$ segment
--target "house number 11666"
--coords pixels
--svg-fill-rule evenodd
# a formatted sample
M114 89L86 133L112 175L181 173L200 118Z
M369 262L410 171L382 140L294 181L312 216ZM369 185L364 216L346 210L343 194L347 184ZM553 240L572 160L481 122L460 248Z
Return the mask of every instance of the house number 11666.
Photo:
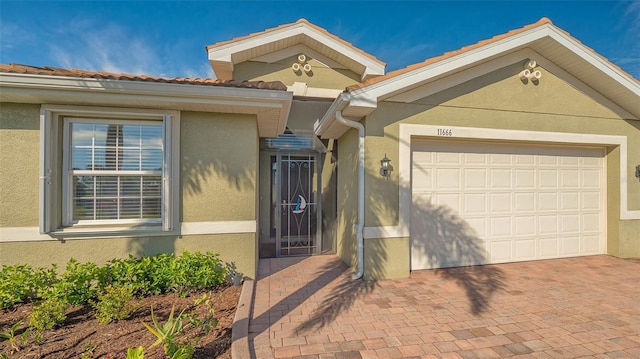
M452 130L450 129L437 129L437 132L438 136L452 136Z

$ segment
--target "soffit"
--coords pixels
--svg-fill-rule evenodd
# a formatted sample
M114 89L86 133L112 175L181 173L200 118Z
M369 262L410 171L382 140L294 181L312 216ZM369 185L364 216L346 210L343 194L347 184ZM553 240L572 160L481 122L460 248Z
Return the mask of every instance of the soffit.
M562 30L556 27L547 19L543 19L537 23L510 32L425 61L354 86L349 87L352 99L365 98L369 101L381 101L430 83L526 49L539 54L572 76L633 115L636 119L640 118L640 82ZM456 85L452 81L451 86Z
M436 84L440 90L457 85L462 80L467 81L474 77L460 77L459 82L449 80L460 74L478 76L489 71L493 62L498 62L523 52L542 55L551 64L586 85L595 94L605 99L622 110L615 112L631 115L622 117L629 119L640 119L640 82L603 57L584 45L567 33L553 25L550 20L543 18L538 22L442 55L349 87L347 93L337 99L334 108L342 111L343 115L357 120L365 116L375 109L379 101L392 99L397 100L401 95L420 88L427 89ZM316 133L324 138L339 138L349 127L336 123L335 114L327 113L316 125Z
M301 44L329 59L360 75L363 80L371 76L384 75L385 63L332 34L326 30L310 23L303 18L294 23L283 25L257 33L227 41L207 46L208 58L218 79L228 80L232 78L233 66L236 64L290 48Z
M7 102L41 104L61 104L95 106L109 106L223 113L256 115L260 137L275 137L285 130L292 99L292 93L281 90L206 85L202 84L146 81L137 81L106 78L74 77L70 75L60 76L3 72L0 67L0 102Z

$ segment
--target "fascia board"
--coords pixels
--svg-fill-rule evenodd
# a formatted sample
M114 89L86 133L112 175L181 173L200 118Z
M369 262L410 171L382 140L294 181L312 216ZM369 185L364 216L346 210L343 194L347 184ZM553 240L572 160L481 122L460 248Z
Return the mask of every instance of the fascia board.
M548 37L559 43L628 89L640 97L640 86L605 60L567 35L550 25L545 25L509 37L466 52L408 72L351 92L354 99L365 94L376 98L380 101L405 89L409 89L429 80L448 73L458 71L463 68L527 46L535 41Z
M268 43L272 43L302 34L342 54L356 62L361 64L365 67L367 74L384 74L384 66L369 58L363 55L346 45L310 27L305 24L301 23L282 29L235 42L214 48L208 50L208 57L210 61L223 61L233 63L233 55L245 51L262 46Z
M353 98L366 94L379 100L383 99L387 96L405 88L410 88L433 78L450 72L455 71L480 61L484 61L505 52L520 48L549 34L547 30L548 25L537 28L518 34L512 36L463 53L419 68L357 90L351 91Z
M549 36L553 39L579 56L591 65L595 67L640 97L640 84L636 83L633 79L616 68L609 62L572 38L555 28L549 26Z
M318 136L324 138L329 130L333 127L336 122L335 113L340 110L344 109L348 104L350 96L346 93L343 93L335 99L331 105L327 110L321 119L317 120L314 124L314 133Z
M134 95L149 99L162 97L166 100L194 103L201 102L235 105L265 107L270 108L282 106L277 103L292 101L292 94L286 91L255 89L200 85L114 80L105 80L89 78L63 78L55 76L45 76L4 73L0 76L0 88L4 91L11 91L27 93L54 93L60 96L70 95L101 96L129 96Z

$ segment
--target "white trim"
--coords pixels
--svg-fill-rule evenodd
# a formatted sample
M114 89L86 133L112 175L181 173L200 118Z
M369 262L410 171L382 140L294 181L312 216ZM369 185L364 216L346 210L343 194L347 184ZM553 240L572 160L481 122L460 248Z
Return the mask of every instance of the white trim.
M554 63L530 48L526 48L503 56L442 78L435 79L416 88L405 91L395 95L388 95L383 98L386 101L410 103L436 93L442 91L513 64L527 60L535 60L539 66L563 80L594 100L614 112L622 118L634 118L635 116L624 109Z
M384 238L409 237L410 233L411 203L411 141L413 136L436 138L442 138L437 132L444 127L451 130L452 136L446 138L511 141L545 143L564 145L571 144L605 146L620 146L620 220L640 220L640 210L628 210L627 180L627 137L625 136L533 131L496 129L464 127L424 125L414 124L400 124L399 143L399 224L395 226L365 227L365 238Z
M149 229L157 228L155 232L151 232L137 228L115 228L105 229L98 231L83 229L74 230L70 229L51 233L51 235L45 234L41 234L38 227L6 227L0 228L0 243L15 242L50 241L95 238L120 238L143 237L179 236L198 235L236 234L251 233L257 233L256 226L258 221L252 220L246 221L223 221L201 222L180 222L180 231L163 232L157 227L150 227Z
M230 64L232 69L238 54L250 51L255 53L256 49L265 48L264 53L266 53L274 50L274 44L303 35L312 41L299 41L313 49L314 45L313 42L319 43L320 47L325 47L339 54L364 67L360 70L351 68L351 70L361 75L362 79L365 79L367 75L380 75L384 74L385 64L371 58L365 55L353 48L320 31L305 23L299 22L283 28L267 32L228 43L220 46L212 45L207 50L209 62L221 62ZM259 51L257 56L263 56ZM347 63L343 65L349 67ZM239 61L244 61L244 58Z
M46 234L41 234L39 227L4 227L0 229L0 243L5 242L19 242L38 241L57 240L57 239Z
M138 123L142 120L154 120L163 125L163 190L162 231L171 232L179 221L178 212L173 208L179 201L179 180L173 180L179 178L179 162L180 112L170 110L159 110L72 106L64 105L41 105L41 114L41 160L40 212L39 227L41 233L50 233L55 236L63 234L91 236L109 232L116 236L133 231L125 225L133 221L89 221L93 227L78 226L71 221L71 207L68 196L71 192L71 182L67 176L71 174L64 169L69 167L68 160L71 155L69 148L69 122L82 121L84 117L98 117L98 122L107 122L112 119L121 124L124 119L132 119L131 123ZM145 223L144 228L138 228L138 232L145 230L148 234L159 230L152 221L146 222L134 221L138 223ZM56 162L59 144L63 145L62 166ZM58 217L58 213L62 213L62 229L53 220ZM65 131L61 137L57 130L61 120ZM58 183L62 186L62 192L57 191ZM112 224L125 226L116 228L111 227ZM62 205L60 208L57 198L61 198ZM64 119L68 116L74 119Z
M261 137L274 137L285 130L293 94L286 91L189 84L143 82L145 81L117 80L24 74L0 73L0 101L32 103L40 104L47 103L70 103L89 106L93 105L147 108L170 108L174 110L205 111L227 113L256 115Z
M598 55L552 25L545 24L464 52L417 68L352 91L351 95L352 101L362 97L368 99L373 98L379 101L394 95L411 89L440 78L472 67L524 48L534 46L537 42L546 41L553 41L566 49L570 53L579 57L602 74L618 83L621 87L617 93L610 91L601 97L611 97L614 101L618 98L628 104L633 103L635 96L640 96L640 85ZM589 82L593 85L599 82L593 77ZM636 111L631 119L640 117Z
M244 221L222 221L200 222L181 222L181 235L192 235L215 234L227 234L250 233L256 233L257 221L253 220L248 220Z

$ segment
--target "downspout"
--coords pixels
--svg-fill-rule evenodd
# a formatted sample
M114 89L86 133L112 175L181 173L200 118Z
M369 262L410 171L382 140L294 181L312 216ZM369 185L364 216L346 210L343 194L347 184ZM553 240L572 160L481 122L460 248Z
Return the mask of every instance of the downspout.
M360 279L364 273L364 250L363 239L364 217L364 150L365 128L361 123L351 120L345 119L342 115L342 111L336 111L335 117L338 123L345 125L349 127L358 129L359 135L358 176L358 216L356 233L357 239L357 272L353 274L352 279Z

